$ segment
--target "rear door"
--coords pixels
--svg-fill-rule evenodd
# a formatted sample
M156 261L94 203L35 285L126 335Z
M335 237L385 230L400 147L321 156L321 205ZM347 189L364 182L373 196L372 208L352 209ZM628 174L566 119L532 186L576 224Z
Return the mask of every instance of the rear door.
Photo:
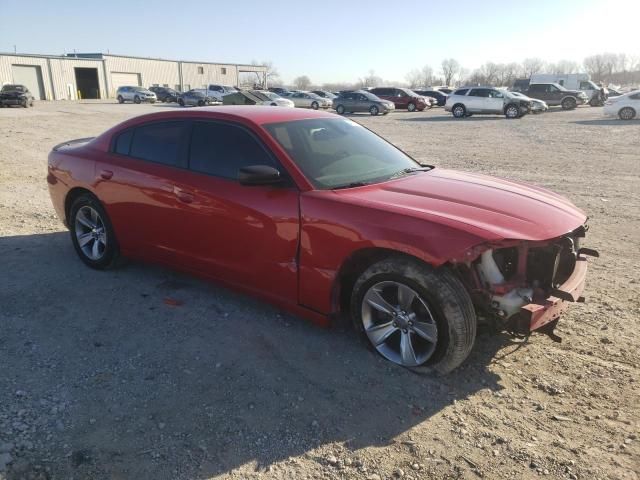
M480 112L484 110L485 106L485 100L488 96L488 89L484 88L473 88L468 94L464 103L466 108L470 112Z
M180 256L182 245L181 233L177 228L180 223L180 210L184 196L184 178L189 122L182 120L170 120L149 123L125 130L115 137L110 153L95 163L98 182L95 188L98 196L104 203L115 230L121 247L125 253L166 263L175 263Z
M238 172L241 167L252 165L267 165L275 167L286 177L286 172L256 134L244 126L229 122L197 120L192 123L189 153L189 169L183 177L190 200L181 205L179 218L175 227L180 233L179 251L183 252L182 265L204 274L281 300L292 301L297 298L297 257L299 234L299 193L292 181L288 180L281 185L243 186L238 181Z

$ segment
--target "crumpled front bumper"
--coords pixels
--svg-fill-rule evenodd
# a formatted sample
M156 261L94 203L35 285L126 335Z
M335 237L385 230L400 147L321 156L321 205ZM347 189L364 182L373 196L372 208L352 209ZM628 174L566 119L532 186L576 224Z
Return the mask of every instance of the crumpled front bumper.
M530 331L536 330L553 321L559 318L562 313L568 308L571 303L584 301L582 294L584 290L587 272L587 257L582 254L578 254L574 270L571 276L545 300L530 303L521 307L519 319L522 323L527 325ZM598 252L593 252L596 256Z

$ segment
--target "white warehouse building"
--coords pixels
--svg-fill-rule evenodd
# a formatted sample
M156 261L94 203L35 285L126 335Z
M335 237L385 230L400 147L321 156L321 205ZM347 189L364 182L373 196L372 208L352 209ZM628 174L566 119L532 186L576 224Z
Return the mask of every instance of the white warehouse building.
M0 53L0 85L11 84L23 84L31 91L36 99L45 100L69 100L114 98L117 88L121 86L164 86L173 88L179 91L186 91L192 88L205 88L209 84L236 86L259 84L266 86L267 71L264 66L171 60L98 53L75 53L62 56L48 55Z

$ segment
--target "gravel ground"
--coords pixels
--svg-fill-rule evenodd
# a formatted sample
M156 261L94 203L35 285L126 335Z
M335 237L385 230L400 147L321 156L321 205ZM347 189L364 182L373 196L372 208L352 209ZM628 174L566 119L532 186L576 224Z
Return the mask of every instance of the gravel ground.
M533 182L566 194L591 216L586 246L598 249L602 256L591 263L585 303L573 306L559 325L560 344L538 333L525 341L490 331L480 332L473 352L464 366L444 379L420 376L381 360L359 343L351 331L324 330L251 299L207 283L157 267L135 263L106 273L89 270L77 259L67 234L51 207L44 178L48 151L59 141L95 135L128 117L173 106L57 103L39 104L33 109L0 109L0 479L203 479L218 478L328 479L521 478L638 479L640 469L639 335L640 123L604 119L597 108L552 112L515 121L475 116L460 122L440 109L422 113L397 112L385 117L354 117L424 162Z

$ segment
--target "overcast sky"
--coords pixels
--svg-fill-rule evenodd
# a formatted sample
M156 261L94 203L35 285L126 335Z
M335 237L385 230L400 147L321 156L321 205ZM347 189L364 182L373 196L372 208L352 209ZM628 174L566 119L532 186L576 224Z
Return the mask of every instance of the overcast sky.
M621 52L640 57L640 0L620 0L612 3L592 0L429 1L339 1L309 2L285 0L276 2L192 0L188 2L157 0L152 2L71 0L27 1L0 0L0 11L12 12L10 21L2 22L0 29L0 51L34 53L107 52L129 55L234 63L271 60L285 81L306 73L314 83L354 81L373 69L378 76L390 80L404 80L409 70L429 64L438 72L442 58L454 57L470 71L486 61L502 62L519 61L526 57L540 57L548 61L564 59L579 61L585 56L606 51Z

